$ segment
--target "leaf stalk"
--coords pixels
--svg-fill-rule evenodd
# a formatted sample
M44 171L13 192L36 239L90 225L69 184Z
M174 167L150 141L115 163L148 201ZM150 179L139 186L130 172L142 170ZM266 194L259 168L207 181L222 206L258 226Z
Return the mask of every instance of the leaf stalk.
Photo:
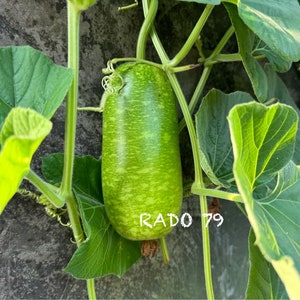
M25 178L35 186L47 199L53 205L58 208L61 208L65 203L64 199L58 194L56 188L48 183L46 182L33 171L29 169L29 171L25 177Z
M240 203L244 203L240 194L232 193L215 189L200 188L198 187L193 186L192 189L192 191L194 194L203 195L210 197L219 198L235 202Z

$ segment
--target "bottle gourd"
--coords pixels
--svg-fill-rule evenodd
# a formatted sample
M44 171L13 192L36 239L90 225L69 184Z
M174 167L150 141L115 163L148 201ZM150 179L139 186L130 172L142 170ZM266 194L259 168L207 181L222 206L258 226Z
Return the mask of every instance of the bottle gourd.
M179 145L177 112L174 94L164 71L155 66L143 63L130 62L120 65L108 78L102 102L104 102L103 119L102 164L102 186L105 206L108 217L115 230L123 237L133 240L149 240L161 238L174 229L170 224L170 214L179 215L182 201L182 181Z

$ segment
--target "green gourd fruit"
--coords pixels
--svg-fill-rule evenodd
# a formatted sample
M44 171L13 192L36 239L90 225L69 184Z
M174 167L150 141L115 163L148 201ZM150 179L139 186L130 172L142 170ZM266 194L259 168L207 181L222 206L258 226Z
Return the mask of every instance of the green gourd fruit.
M102 186L105 206L108 217L115 230L122 236L131 240L149 240L162 238L174 228L170 224L170 214L176 215L180 214L182 199L182 180L179 144L177 111L174 94L167 77L163 70L155 66L144 63L129 62L121 65L109 76L105 86L105 92L102 99L102 105L105 101L103 112L102 170ZM141 222L141 218L147 222Z

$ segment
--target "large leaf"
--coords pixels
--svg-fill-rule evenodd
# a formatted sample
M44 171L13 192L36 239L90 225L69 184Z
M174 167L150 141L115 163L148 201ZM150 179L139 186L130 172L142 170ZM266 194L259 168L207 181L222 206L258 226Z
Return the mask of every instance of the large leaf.
M234 5L228 3L224 4L227 10L230 17L232 23L234 27L240 53L244 67L251 82L253 90L256 96L259 101L263 102L267 100L267 88L268 90L267 82L267 78L262 67L254 56L252 52L255 46L256 38L254 34L244 23L241 19L238 14L237 7Z
M300 25L299 21L300 17L300 7L297 0L281 1L283 0L271 0L267 1L255 0L240 0L238 3L238 13L248 27L275 52L285 60L296 61L300 60Z
M101 184L101 161L90 156L80 157L76 157L74 165L74 175L73 186L83 223L86 239L75 252L73 256L65 269L69 273L76 278L85 279L100 277L110 274L121 276L141 257L140 246L141 243L127 240L120 236L112 227L107 217L103 203ZM54 154L43 159L42 170L44 175L52 184L59 184L62 178L63 160L63 154Z
M249 236L249 242L250 264L250 270L248 284L246 294L246 299L278 299L288 299L288 297L285 288L277 274L274 269L271 263L266 260L259 249L255 244L255 236L253 231L251 228Z
M245 207L251 224L255 233L256 239L255 243L260 249L265 258L270 262L284 284L288 294L291 299L298 299L300 292L300 237L299 233L300 227L299 219L300 201L299 197L300 189L300 170L291 162L278 172L277 184L275 189L267 194L265 198L259 199L253 197L244 198ZM243 188L240 184L239 188L241 192Z
M74 167L73 186L78 193L88 195L92 198L97 199L103 204L102 194L101 179L101 164L100 160L97 160L91 156L85 156L83 157L75 157ZM63 154L57 153L58 154L53 154L43 158L42 161L42 171L44 176L48 182L54 185L60 185L62 180L63 166Z
M228 116L234 155L234 163L233 170L238 189L242 197L249 220L253 228L256 238L256 243L264 256L272 265L285 285L288 294L291 299L296 299L296 295L300 295L300 237L299 232L300 228L298 212L300 211L300 171L290 160L293 154L295 137L297 128L298 116L294 109L284 104L276 104L269 107L256 103L238 105L233 108ZM265 196L255 191L257 186L270 183L270 188L265 190ZM278 180L274 186L274 179Z
M232 145L230 139L230 134L227 119L229 112L234 105L253 101L253 98L249 94L242 92L237 92L229 94L226 94L218 90L212 89L203 99L196 115L196 127L200 148L201 167L214 184L229 187L230 185L227 181L233 178L232 168L233 160Z
M267 182L282 168L287 164L292 157L294 152L294 145L298 122L298 116L294 109L286 105L278 103L269 107L255 102L247 104L242 104L234 107L229 114L229 122L231 135L234 139L233 148L234 153L235 167L246 174L250 185L251 191L260 184Z
M296 104L294 100L291 96L287 87L285 84L277 74L274 70L272 66L268 64L265 65L265 70L268 80L268 99L272 99L273 98L277 99L282 103L289 104L287 105L292 106L297 113L300 119L300 111ZM300 165L300 122L298 122L298 128L296 138L295 147L295 151L292 159L293 159L294 163Z
M14 47L0 48L0 130L5 118L11 109L18 106L30 108L35 110L47 118L50 119L56 110L62 102L71 84L73 76L72 70L56 65L42 53L34 49L27 46L22 46L18 47Z
M32 157L38 147L43 140L50 132L53 124L45 118L34 111L29 109L20 108L16 108L11 110L7 117L0 133L0 142L1 146L0 159L0 215L8 202L16 192L23 179L30 169L30 165Z
M84 279L100 277L110 274L116 275L120 277L141 257L141 246L140 242L134 242L121 237L113 228L109 221L103 204L99 203L99 201L75 192L76 198L79 204L81 214L83 217L83 224L87 237L85 241L74 254L66 268L64 270L76 278Z

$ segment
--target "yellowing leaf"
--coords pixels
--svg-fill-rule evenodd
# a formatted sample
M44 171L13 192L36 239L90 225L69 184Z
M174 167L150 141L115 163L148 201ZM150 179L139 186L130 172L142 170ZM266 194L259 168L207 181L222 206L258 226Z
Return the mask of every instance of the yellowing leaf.
M26 175L29 170L32 157L38 147L43 140L50 132L52 127L52 123L42 116L33 110L21 108L14 108L9 114L6 119L0 134L0 141L2 146L0 154L0 214L1 214L6 205L16 192L25 175Z

